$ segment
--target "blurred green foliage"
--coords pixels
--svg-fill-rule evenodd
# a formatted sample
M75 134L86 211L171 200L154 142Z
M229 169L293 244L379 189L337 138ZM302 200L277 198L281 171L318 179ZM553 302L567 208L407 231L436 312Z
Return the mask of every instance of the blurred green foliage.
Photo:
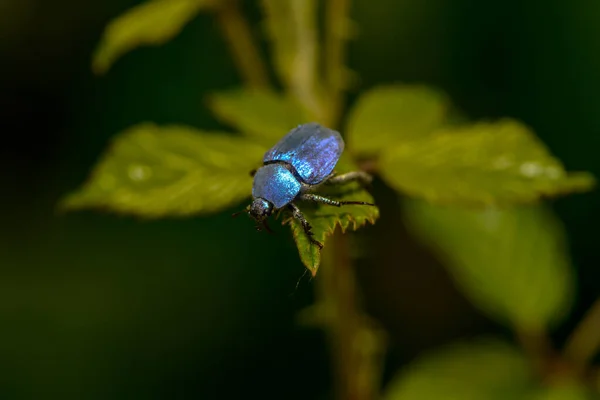
M411 229L421 240L434 248L447 263L447 267L470 299L493 317L515 328L530 332L544 331L564 318L572 302L575 287L572 267L567 256L563 228L554 215L541 205L525 206L502 209L490 207L479 210L431 205L421 201L404 201L403 211Z
M384 398L391 400L400 399L429 400L445 398L454 400L499 399L511 399L528 398L524 395L533 388L534 377L524 356L519 350L506 343L490 340L481 340L471 343L457 343L440 350L435 354L427 354L417 360L403 372L401 377L389 387Z
M358 98L348 118L346 133L352 152L361 157L373 157L394 145L427 136L438 128L449 122L450 101L445 94L426 86L404 85L386 85L371 89Z
M425 199L430 205L413 201L404 209L418 238L441 250L440 254L467 295L480 308L524 335L540 336L567 311L574 290L571 267L565 253L562 228L542 206L518 207L523 203L538 203L542 198L590 190L596 182L590 173L567 174L561 162L554 158L529 129L519 122L507 119L494 123L472 123L451 118L449 100L436 90L420 86L379 86L357 100L357 106L349 111L349 138L354 154L375 164L369 168L397 191ZM272 40L274 63L286 90L283 95L254 90L212 94L208 105L220 119L250 134L256 144L232 135L208 135L182 127L160 128L145 124L120 135L112 153L96 168L90 182L63 202L67 209L96 207L143 216L169 216L217 212L250 195L250 177L242 177L268 148L260 148L295 125L315 119L332 123L336 104L325 106L332 98L325 94L326 80L319 73L315 2L291 0L283 3L264 0L263 5ZM530 374L520 353L471 346L463 353L440 356L441 366L423 367L425 376L400 376L393 385L389 399L438 399L447 394L457 399L520 398ZM130 30L111 28L100 48L127 50L122 44L169 39L193 10L182 10L167 30L153 24L161 6L171 10L175 3L151 2L152 13L131 12L124 17L136 19L135 40ZM374 223L379 214L378 208L350 207L334 210L321 204L306 213L316 239L322 243L340 226L342 233L351 226L355 230L367 221ZM315 275L320 264L321 249L310 242L300 222L288 217L302 262ZM330 319L342 352L354 352L355 345L342 343L347 336L352 344L369 328L353 327L348 334L341 332L357 312L351 307L337 316L335 310L324 316ZM365 387L374 387L379 378L356 363L338 367L344 381L358 379L363 373L370 377ZM338 389L340 398L351 396L363 400L373 398L372 390L350 384ZM333 284L327 301L342 310L349 298ZM357 185L347 199L373 202L373 198ZM231 47L239 59L257 52L251 47ZM340 173L352 170L349 158L338 165ZM347 255L336 254L330 262L340 264ZM455 208L441 208L435 203L453 203ZM366 350L357 350L364 358L375 357ZM235 12L226 12L220 20L226 22ZM218 8L234 7L236 3L222 3ZM468 209L485 205L486 210Z
M8 329L5 353L8 365L20 365L5 377L7 398L23 397L26 387L39 395L65 389L70 381L79 398L89 398L92 390L101 398L164 398L176 382L202 380L194 362L207 366L233 352L232 342L245 350L235 356L255 360L252 343L256 344L256 353L281 352L297 366L323 365L289 349L290 344L272 344L271 339L289 328L292 311L283 305L274 308L300 274L296 260L284 237L267 248L266 241L220 215L192 221L161 221L140 225L134 221L70 215L65 222L47 217L27 226L35 233L23 241L24 253L8 246L23 236L5 234L5 265L31 266L5 278ZM365 87L397 79L405 81L424 80L445 88L469 114L478 117L513 115L530 123L567 166L599 172L592 133L600 126L593 108L599 90L595 47L597 6L577 2L570 4L549 3L542 8L514 2L483 5L469 0L457 3L382 2L376 5L358 0L353 11L362 31L351 52L352 66L360 72ZM73 106L77 113L72 122L76 131L65 170L77 165L75 172L60 172L66 178L35 204L46 204L45 214L56 193L74 185L104 145L108 135L150 118L162 124L183 122L212 131L220 128L200 105L201 95L231 85L236 79L208 19L198 20L157 54L147 52L128 55L110 77L98 83L84 82L97 90L92 94L82 85ZM536 245L558 250L547 243L563 234L550 215L540 217L540 223L510 218L490 231L486 224L490 216L511 215L512 210L487 209L481 212L424 205L426 212L412 216L429 230L423 241L436 249L467 295L492 316L517 321L519 325L543 325L570 303L570 278L560 281L560 275L571 276L573 268L560 253L544 267L539 259L519 270L522 259L498 251ZM597 195L558 202L584 279L580 279L588 300L599 290L589 268L597 261L594 236L587 226L597 214ZM383 135L370 142L367 133L355 134L349 121L346 132L352 154L372 156L389 147ZM536 391L534 398L582 398L580 384ZM534 139L519 166L539 157L549 166L556 168L558 161ZM281 380L250 387L276 399L296 381ZM563 191L551 182L534 191L529 184L516 183L527 190L527 199ZM484 199L495 199L488 192L514 195L515 176L511 174L508 186L488 188ZM391 187L397 173L413 168L388 168L380 161L382 176ZM243 128L226 120L236 105L220 117L254 140L268 133ZM465 188L444 180L436 194L457 190L464 200ZM523 309L517 309L519 295L499 302L503 290L527 296ZM422 174L430 180L452 175L452 169L443 168ZM23 224L40 215L29 211L11 217ZM508 271L528 274L529 292ZM395 267L419 269L409 254ZM241 332L264 336L264 340L234 338ZM260 117L251 124L268 126L274 119ZM460 358L452 353L447 358L450 372ZM437 149L463 163L458 154L442 147ZM275 105L257 107L281 117ZM256 319L259 308L278 314ZM489 354L478 346L468 346L466 352ZM463 384L447 386L446 393L464 390ZM535 292L550 290L555 283L559 289L544 297ZM450 148L469 151L471 142L465 139L463 145ZM45 359L26 367L20 360L41 359ZM46 333L47 344L34 335L35 331ZM117 168L114 173L128 180L125 169ZM180 356L174 367L168 365L172 354ZM527 239L529 229L536 235L538 242ZM414 184L427 188L421 179L411 179ZM510 237L499 234L505 229L516 233ZM103 348L117 349L112 354L101 354ZM105 18L126 4L104 12ZM491 153L504 146L494 141ZM421 154L426 156L429 144L423 143ZM481 282L473 274L485 275L489 278ZM383 119L371 116L373 127ZM128 137L126 133L115 140L116 145ZM260 366L274 372L267 360ZM447 135L462 134L451 127ZM414 156L412 162L421 162L423 157ZM552 229L538 232L547 223ZM419 119L419 112L407 112ZM13 350L9 343L21 343ZM496 62L509 59L509 65ZM54 365L66 367L64 373Z
M96 73L106 73L115 61L124 54L141 45L158 45L166 43L179 33L188 22L203 8L207 8L212 4L213 0L152 0L141 4L111 22L106 29L102 41L94 55L93 68Z
M480 339L476 342L466 343L458 343L440 350L435 354L426 354L401 373L401 378L391 384L383 398L387 400L427 400L432 399L467 400L490 399L539 400L544 399L577 400L590 400L595 398L593 393L583 385L567 380L546 387L538 383L526 357L517 349L506 343L491 339Z
M209 95L206 104L218 119L242 132L253 140L259 141L266 146L271 146L281 138L281 132L287 132L290 126L296 126L309 119L306 111L292 98L271 91L238 89L224 92L219 92Z

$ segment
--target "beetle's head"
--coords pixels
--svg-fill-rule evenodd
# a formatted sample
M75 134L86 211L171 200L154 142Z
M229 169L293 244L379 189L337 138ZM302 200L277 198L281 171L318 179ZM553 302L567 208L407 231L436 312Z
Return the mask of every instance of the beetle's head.
M273 208L273 204L262 198L258 197L253 200L248 209L248 212L250 216L258 222L261 222L267 218L272 214Z
M272 232L267 223L267 219L272 213L274 207L272 203L262 198L257 197L253 199L253 201L247 208L242 211L233 214L234 218L235 217L242 213L247 212L258 224L256 228L258 230L266 229L268 232Z

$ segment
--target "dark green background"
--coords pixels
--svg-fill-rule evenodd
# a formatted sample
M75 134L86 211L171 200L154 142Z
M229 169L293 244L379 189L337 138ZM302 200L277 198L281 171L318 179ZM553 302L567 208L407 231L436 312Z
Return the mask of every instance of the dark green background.
M91 76L89 57L107 21L136 3L131 0L78 1L4 0L0 6L0 188L0 398L150 399L227 398L302 399L325 398L331 382L326 346L320 331L295 325L296 312L312 303L314 283L305 278L295 287L303 271L288 230L279 229L276 236L257 234L249 221L231 219L228 212L207 218L150 222L92 213L58 216L53 209L58 198L81 183L114 134L138 122L185 123L204 128L220 127L202 105L204 93L237 85L239 80L213 20L204 14L165 47L140 49L120 60L105 78ZM516 117L531 125L570 170L588 170L600 177L600 2L588 1L355 0L352 13L361 34L351 45L350 65L362 78L355 92L384 82L422 82L442 87L471 118ZM357 264L368 308L388 329L393 340L385 377L420 351L455 338L486 332L506 333L476 312L454 289L441 266L409 239L399 220L395 194L375 184L383 216L376 227L362 230ZM573 316L554 333L559 344L600 291L597 224L600 220L600 194L594 193L556 201L556 207L568 230L580 288ZM256 23L259 15L252 1L247 1L249 14Z

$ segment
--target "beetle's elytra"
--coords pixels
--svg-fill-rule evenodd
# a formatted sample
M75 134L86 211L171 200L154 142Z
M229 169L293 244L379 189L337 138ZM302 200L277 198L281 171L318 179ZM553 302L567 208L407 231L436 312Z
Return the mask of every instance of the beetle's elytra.
M300 221L311 242L322 248L322 244L314 239L311 227L295 203L298 200L314 202L338 207L350 204L374 206L374 204L358 201L338 201L314 194L322 184L340 184L355 180L366 184L372 180L371 176L364 172L358 171L337 175L333 171L344 149L344 141L339 133L315 123L307 123L294 128L264 155L262 167L253 172L254 179L252 192L253 202L245 210L250 216L267 229L266 219L276 210L287 208L292 212L292 216ZM257 229L262 229L260 224Z

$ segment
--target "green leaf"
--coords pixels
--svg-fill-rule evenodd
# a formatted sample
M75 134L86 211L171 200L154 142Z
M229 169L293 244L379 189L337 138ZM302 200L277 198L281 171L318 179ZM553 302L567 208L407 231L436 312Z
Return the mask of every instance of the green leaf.
M374 156L391 146L411 140L425 137L446 122L450 104L449 100L446 95L432 88L418 85L402 85L398 84L373 88L361 96L351 111L348 120L346 132L349 147L354 154L361 156Z
M524 399L521 395L526 392L532 378L526 358L515 348L503 342L488 340L471 343L456 344L421 357L411 364L394 379L386 389L383 400L487 400Z
M148 218L213 213L224 209L250 196L252 180L249 172L260 164L265 149L245 139L225 134L209 133L182 126L168 126L160 127L150 123L144 123L133 127L118 136L110 149L96 167L89 181L82 188L66 197L61 206L67 209L103 208L120 213L126 213Z
M95 53L93 61L93 68L96 73L101 74L105 73L119 57L137 47L145 45L161 45L167 42L177 35L189 21L193 19L200 10L213 5L217 0L149 0L133 8L110 22L106 28L100 43Z
M525 206L506 209L489 208L482 210L472 210L464 208L438 206L415 200L407 200L404 204L403 211L408 227L419 239L438 253L465 294L479 307L491 316L525 330L537 332L558 321L568 311L574 289L574 279L570 262L566 253L565 237L562 226L553 214L542 206Z
M311 225L316 240L326 245L327 238L334 233L338 225L343 233L349 230L357 230L368 222L374 224L379 215L379 207L362 205L345 205L338 208L334 206L305 204L299 202L297 204ZM321 259L320 249L310 242L301 225L298 221L290 217L284 220L284 224L289 224L298 248L301 260L314 277L319 267ZM336 200L374 202L373 197L357 183L350 183L339 187L324 188L318 193ZM357 170L347 158L343 157L336 168L337 174Z
M308 117L301 107L293 100L280 94L264 90L237 89L228 91L216 93L208 97L208 106L217 117L224 122L233 126L243 133L270 146L274 145L278 141L289 131L300 124L308 122Z
M400 144L385 151L379 165L382 178L392 187L413 196L423 197L431 202L473 204L503 204L535 202L542 196L553 196L590 190L595 183L593 176L588 173L567 173L560 161L553 157L546 148L527 127L513 120L502 120L495 123L482 123L456 128L446 128L424 138Z

